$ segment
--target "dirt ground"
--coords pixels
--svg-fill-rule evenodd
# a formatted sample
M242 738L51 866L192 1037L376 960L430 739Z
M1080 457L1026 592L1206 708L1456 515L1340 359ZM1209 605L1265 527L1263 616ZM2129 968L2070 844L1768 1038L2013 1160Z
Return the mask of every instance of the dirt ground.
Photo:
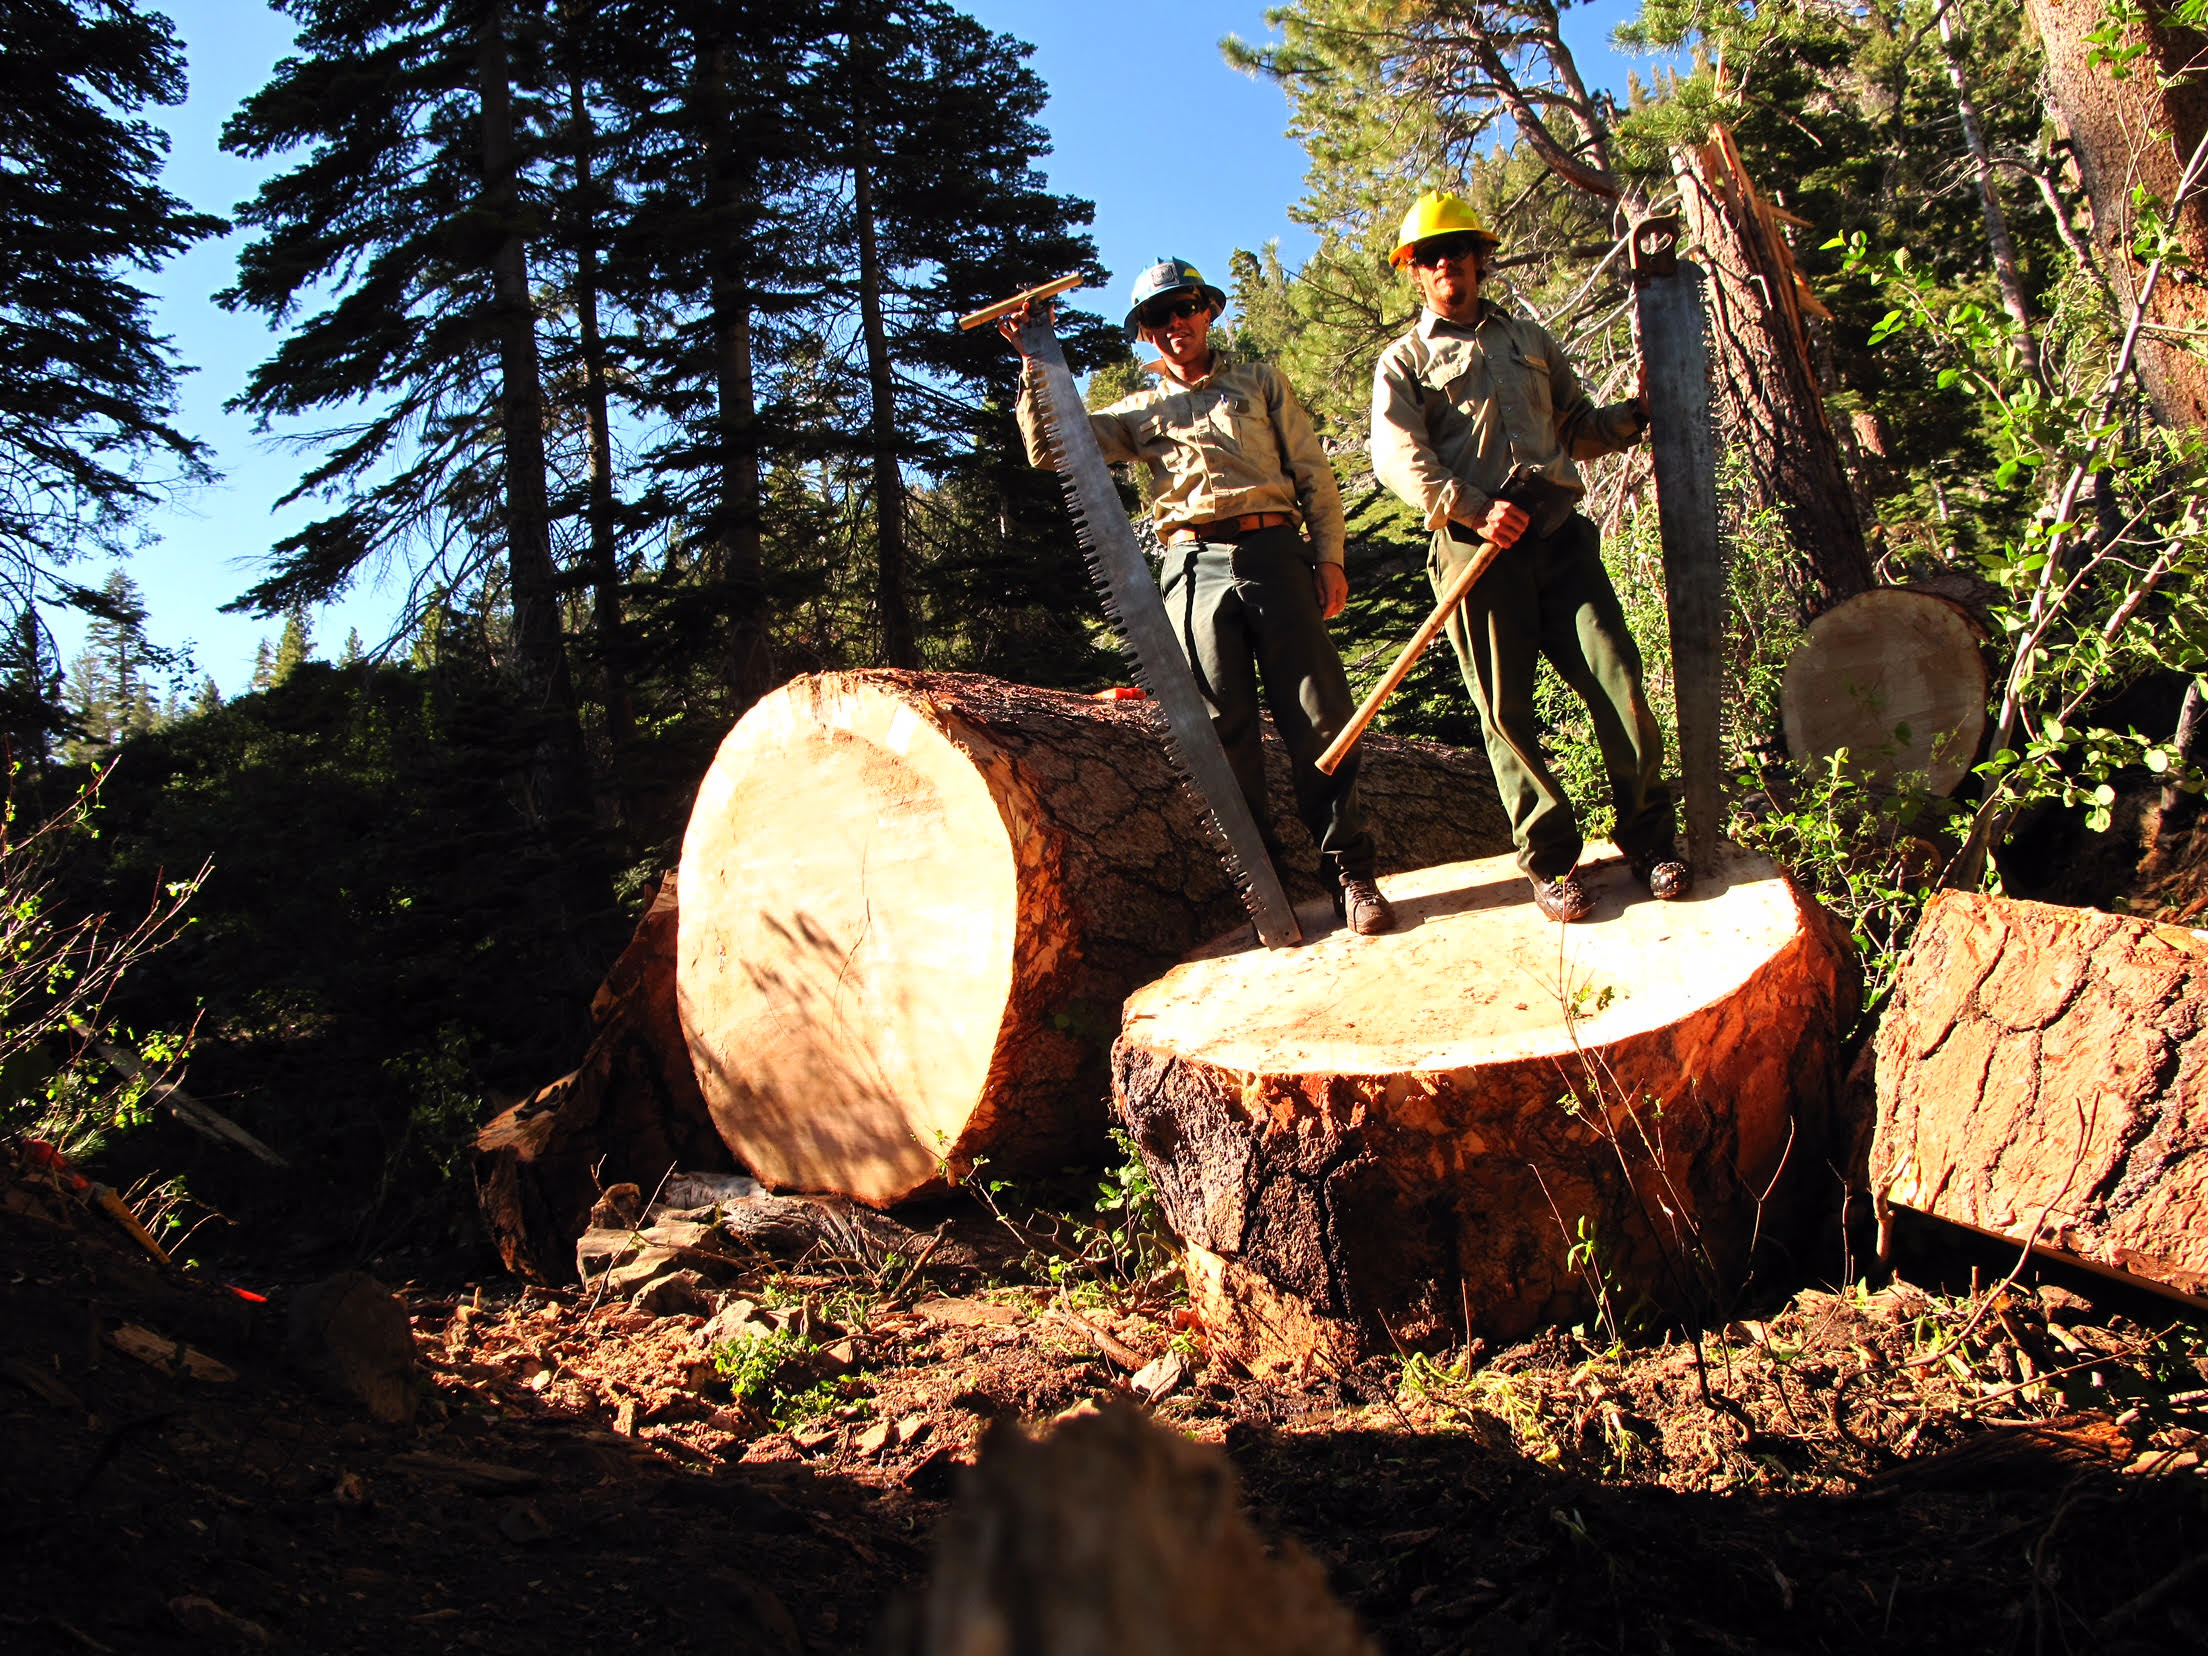
M1768 1318L1692 1346L1557 1335L1512 1350L1391 1360L1293 1385L1255 1383L1208 1362L1167 1291L1050 1280L977 1211L949 1220L971 1263L908 1283L820 1261L741 1265L674 1315L500 1282L405 1285L422 1400L413 1425L383 1426L296 1376L282 1354L280 1289L258 1306L204 1272L162 1271L113 1222L0 1160L0 1473L7 1581L0 1645L20 1651L865 1651L888 1601L924 1580L934 1530L992 1419L1034 1422L1126 1388L1125 1360L1158 1356L1178 1337L1194 1372L1154 1406L1157 1418L1230 1454L1261 1532L1301 1541L1387 1652L2192 1650L2208 1646L2208 1335L2167 1306L2028 1283L1943 1298L1897 1280L1874 1292L1804 1293ZM749 1369L708 1360L704 1310L766 1338ZM190 1347L164 1357L132 1328Z

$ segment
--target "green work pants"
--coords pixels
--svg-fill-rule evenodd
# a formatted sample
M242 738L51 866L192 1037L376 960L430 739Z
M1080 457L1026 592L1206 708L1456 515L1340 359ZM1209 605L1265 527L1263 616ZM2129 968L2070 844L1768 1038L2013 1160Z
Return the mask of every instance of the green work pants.
M1289 756L1297 811L1320 851L1326 878L1372 877L1376 854L1374 838L1356 795L1357 749L1329 777L1314 762L1355 711L1344 667L1319 610L1312 553L1293 528L1259 530L1235 542L1168 544L1159 575L1167 611L1205 699L1232 769L1269 846L1272 842L1260 738L1259 684Z
M1587 705L1616 806L1614 841L1627 855L1670 845L1674 829L1672 797L1662 777L1662 733L1646 701L1641 658L1600 555L1599 530L1577 512L1547 537L1527 533L1498 556L1445 625L1468 690L1481 718L1488 759L1512 828L1521 869L1539 879L1559 878L1573 869L1585 844L1569 800L1547 763L1534 704L1537 662L1543 655ZM1427 571L1438 595L1478 545L1460 525L1436 533Z

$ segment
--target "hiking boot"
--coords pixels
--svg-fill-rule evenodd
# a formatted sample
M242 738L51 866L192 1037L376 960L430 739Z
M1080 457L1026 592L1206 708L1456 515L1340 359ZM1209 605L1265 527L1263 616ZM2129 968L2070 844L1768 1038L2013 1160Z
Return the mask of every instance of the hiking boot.
M1360 935L1374 935L1391 931L1397 924L1395 910L1371 877L1344 876L1333 895L1336 914L1354 932Z
M1594 908L1594 899L1571 873L1555 879L1530 876L1535 904L1545 916L1561 923L1575 922L1586 917Z
M1657 900L1671 901L1683 898L1691 888L1692 878L1691 871L1672 843L1667 842L1628 854L1626 860L1631 871Z

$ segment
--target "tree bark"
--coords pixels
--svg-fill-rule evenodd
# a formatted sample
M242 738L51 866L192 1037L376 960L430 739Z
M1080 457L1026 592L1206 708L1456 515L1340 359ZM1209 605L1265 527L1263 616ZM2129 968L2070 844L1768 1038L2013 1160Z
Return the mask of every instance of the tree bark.
M2040 352L1983 131L1983 124L1968 84L1963 54L1956 40L1950 13L1953 0L1941 0L1938 28L1950 81L1955 93L1965 149L1971 161L1986 225L1989 252L2003 305L2017 329L2019 349L2034 380L2044 379Z
M1872 586L1874 576L1854 498L1811 366L1802 316L1803 293L1772 209L1758 198L1723 127L1713 127L1711 144L1677 149L1673 156L1688 236L1707 262L1713 376L1722 427L1746 467L1745 507L1776 511L1799 557L1793 569L1795 607L1803 622Z
M1928 908L1880 1025L1875 1047L1877 1125L1870 1155L1871 1188L1879 1204L1909 1207L2162 1290L2208 1303L2208 1060L2208 948L2193 931L2101 913L1960 892L1942 892Z
M2144 284L2149 261L2138 258L2131 247L2139 219L2132 192L2143 189L2168 213L2187 161L2208 129L2208 93L2199 70L2208 39L2162 21L2154 5L2143 37L2135 25L2123 38L2147 48L2124 80L2116 80L2110 66L2089 64L2089 33L2099 26L2103 9L2095 0L2026 0L2045 49L2050 100L2066 125L2092 207L2096 242L2120 308L2133 306ZM2208 286L2164 279L2155 284L2137 347L2137 365L2156 417L2175 430L2208 426L2208 362L2187 344L2208 329ZM2208 264L2208 209L2197 194L2178 208L2172 228L2194 268ZM2160 81L2190 67L2194 70L2163 91Z
M1386 883L1405 925L1377 939L1333 935L1283 957L1214 944L1130 996L1113 1058L1114 1093L1183 1249L1194 1304L1214 1343L1257 1373L1323 1370L1391 1349L1521 1337L1541 1326L1648 1305L1689 1321L1723 1318L1748 1276L1753 1241L1795 1236L1823 1155L1841 1033L1853 1016L1856 986L1844 936L1765 859L1725 846L1687 904L1654 903L1617 859L1581 871L1599 901L1592 923L1560 928L1537 913L1509 857L1423 869Z
M579 816L587 810L588 792L578 718L565 653L557 574L551 552L540 366L524 239L519 226L514 134L503 0L487 6L479 38L479 58L484 206L498 233L491 260L501 377L500 410L504 456L509 564L515 631L515 656L524 695L543 727L534 756L533 805L547 819Z
M831 1191L883 1205L938 1185L986 1156L993 1172L1055 1168L1103 1139L1105 1058L1126 994L1205 937L1245 920L1192 793L1177 779L1151 707L1016 686L981 677L884 672L806 676L765 697L726 739L701 788L682 851L678 978L681 1017L701 1088L724 1138L761 1179L778 1188ZM1510 837L1483 760L1447 748L1368 737L1359 786L1380 831L1383 868L1402 868L1503 849ZM1285 758L1274 745L1268 757L1287 880L1305 898L1308 931L1329 924L1315 850L1290 811Z
M584 73L571 71L568 90L575 190L576 258L575 294L581 343L588 460L586 511L589 567L593 593L593 625L605 705L607 735L617 774L634 732L634 711L614 515L615 509L606 351L600 321L597 221L593 176L594 127L588 105Z
M727 680L739 711L750 706L774 681L772 646L767 626L762 531L762 450L758 425L748 239L756 227L757 162L734 132L734 94L729 84L731 53L725 42L700 43L699 70L706 136L706 209L714 247L710 300L721 478L714 537L718 556L717 582L727 614Z
M884 279L873 189L871 136L860 61L854 59L851 121L854 206L859 255L859 297L871 400L870 439L877 526L877 608L882 628L883 659L890 667L907 668L919 665L908 587L908 561L903 486L897 450L895 378L889 354L883 308Z

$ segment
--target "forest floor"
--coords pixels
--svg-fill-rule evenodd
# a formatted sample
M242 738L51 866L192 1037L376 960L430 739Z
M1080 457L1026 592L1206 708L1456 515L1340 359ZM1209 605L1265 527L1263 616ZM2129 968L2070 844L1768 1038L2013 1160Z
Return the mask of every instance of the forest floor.
M717 1330L748 1329L714 1365L699 1310L668 1315L503 1281L405 1284L424 1399L412 1426L384 1426L308 1387L284 1365L274 1318L203 1273L159 1270L106 1218L0 1158L0 1527L6 1538L0 1644L17 1651L189 1650L818 1652L867 1649L887 1603L924 1582L933 1530L993 1420L1030 1423L1126 1389L1125 1360L1166 1353L1183 1321L1170 1294L1045 1267L977 1209L950 1213L963 1267L925 1275L760 1261L716 1287ZM2208 1646L2208 1327L2151 1298L2006 1275L2004 1262L1952 1297L1894 1279L1875 1291L1812 1292L1690 1344L1557 1333L1511 1349L1381 1361L1295 1384L1239 1378L1180 1333L1193 1372L1154 1406L1157 1418L1231 1455L1259 1530L1310 1551L1389 1656L1456 1651L2150 1651ZM130 1356L129 1326L190 1344L220 1365Z

